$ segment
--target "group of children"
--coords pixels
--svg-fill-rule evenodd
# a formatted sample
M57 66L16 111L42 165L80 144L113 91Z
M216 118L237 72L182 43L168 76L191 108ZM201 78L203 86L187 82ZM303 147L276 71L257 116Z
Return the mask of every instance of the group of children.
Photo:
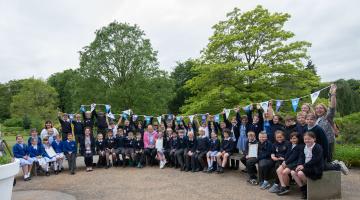
M19 159L24 173L24 179L29 181L32 164L35 163L49 175L49 166L53 167L55 174L61 173L64 156L68 160L70 173L74 175L76 166L77 146L80 145L80 153L84 158L87 171L92 171L94 154L99 156L97 166L108 168L114 166L131 166L141 168L145 165L152 165L159 163L160 168L169 167L178 168L182 171L196 172L201 171L208 173L214 172L223 173L231 154L240 152L243 156L241 162L246 167L245 171L249 176L248 182L253 185L259 185L261 189L267 189L271 192L281 195L288 193L291 178L298 184L306 199L306 178L321 179L324 163L328 161L329 152L327 139L323 130L316 123L316 117L310 106L305 104L302 109L297 115L297 121L291 117L285 117L285 125L281 125L281 117L273 114L270 102L268 111L264 113L260 106L251 107L246 111L246 115L241 116L239 109L235 109L237 115L229 121L223 112L223 122L216 122L213 116L208 115L206 121L200 122L196 119L186 124L183 119L179 121L164 116L161 123L150 121L134 121L131 115L124 120L121 116L117 123L111 120L103 112L83 112L83 121L80 115L76 115L74 119L69 119L67 114L59 115L62 137L59 133L49 144L49 138L45 136L42 140L37 136L36 130L32 130L28 145L24 144L22 136L16 136L17 143L13 148L15 157ZM345 164L337 162L342 170L347 173ZM231 166L238 168L240 163L233 162ZM93 135L94 125L97 131L96 140ZM269 184L273 178L274 185ZM252 115L256 109L258 114ZM49 153L51 148L55 153Z

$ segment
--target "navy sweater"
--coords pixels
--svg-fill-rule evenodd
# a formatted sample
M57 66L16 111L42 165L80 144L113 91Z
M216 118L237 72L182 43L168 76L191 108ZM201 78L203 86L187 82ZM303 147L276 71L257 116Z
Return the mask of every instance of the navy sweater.
M291 145L289 141L284 141L280 143L276 142L273 145L272 154L274 154L277 158L281 157L285 158L285 156L288 150L291 149Z
M296 163L298 162L299 156L304 149L304 145L300 144L298 144L293 148L292 149L292 145L286 154L285 157L285 164L287 165L291 164Z
M64 134L72 133L71 122L69 121L65 121L60 117L58 118L61 125L61 132Z
M65 153L70 152L75 153L73 152L77 152L77 147L76 142L72 140L73 141L69 141L67 140L63 142L63 152Z
M212 138L210 141L210 149L209 147L210 151L219 151L220 149L220 141L217 139L213 140Z
M188 139L187 142L187 150L193 152L195 152L197 147L197 142L196 138L191 139L193 140Z
M265 141L264 143L260 143L259 141L258 146L258 160L267 159L271 159L271 155L272 149L273 144L269 141Z
M105 141L104 140L100 141L98 139L95 143L96 151L104 151L105 149Z
M133 142L133 147L136 151L140 151L141 149L145 149L144 148L143 140L135 140L134 144Z
M179 150L179 149L183 149L187 148L187 143L188 141L186 137L185 136L182 138L178 137L178 139L176 140L178 140L176 149Z
M208 151L209 147L209 141L208 137L198 137L197 140L197 146L196 150L200 152L204 152Z
M234 141L230 138L226 139L224 139L221 144L220 151L224 151L228 153L231 153L233 151L234 145Z
M29 156L31 157L44 156L45 152L43 146L41 145L37 145L35 150L35 147L31 145L31 146L28 147Z

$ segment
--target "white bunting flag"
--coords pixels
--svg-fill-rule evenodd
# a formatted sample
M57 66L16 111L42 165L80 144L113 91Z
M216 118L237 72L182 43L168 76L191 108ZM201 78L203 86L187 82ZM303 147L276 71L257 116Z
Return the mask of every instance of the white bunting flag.
M113 115L110 111L107 115L109 118L114 119L115 119L114 113Z
M224 109L225 114L226 118L228 118L230 113L231 109Z
M318 97L320 93L320 91L316 91L318 92L315 92L310 95L311 97L312 104L314 104Z
M193 123L194 115L189 115L189 119L191 123Z
M158 116L157 119L159 124L161 124L162 117L160 116Z
M268 101L266 101L261 103L260 104L261 108L263 109L266 114L268 110Z
M95 110L96 106L96 104L94 103L92 104L91 105L91 112L93 112Z
M131 110L130 109L128 110L123 111L123 113L129 116L130 116Z

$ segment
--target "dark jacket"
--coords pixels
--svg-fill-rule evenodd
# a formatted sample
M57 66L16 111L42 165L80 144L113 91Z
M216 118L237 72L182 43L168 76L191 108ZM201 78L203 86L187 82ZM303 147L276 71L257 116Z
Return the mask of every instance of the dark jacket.
M220 151L224 151L228 153L231 153L233 151L234 145L234 141L230 138L226 139L224 139L221 144Z
M69 121L65 121L59 116L58 118L61 125L61 132L64 134L72 133L71 123L69 119Z
M70 152L75 153L77 152L77 146L75 141L74 140L70 141L66 140L64 141L63 142L63 152L66 153Z
M286 141L280 142L282 143L275 142L273 145L272 154L274 154L277 158L281 157L285 158L285 156L288 150L291 149L291 145L290 142L285 140Z
M133 142L133 147L135 151L141 151L139 150L144 149L144 145L143 140L135 140L134 144Z
M80 122L75 121L77 120L73 120L72 123L74 127L74 134L77 136L83 136L84 134L84 122L80 121Z
M197 147L197 139L195 138L193 138L193 140L188 139L187 142L187 150L193 152L195 152Z
M15 158L23 158L25 156L29 155L28 148L29 147L25 144L24 143L21 147L21 145L17 143L13 146L13 153Z
M177 145L176 149L183 149L187 148L188 139L184 136L183 138L178 137Z
M259 134L259 133L264 130L264 126L263 125L264 123L263 114L261 110L258 110L258 114L259 120L257 123L253 123L252 112L253 111L249 111L248 114L249 127L249 131L251 131L255 132L256 136L257 139Z
M105 138L104 142L105 144L105 148L110 149L117 148L117 141L112 137L109 138L108 136L107 138Z
M60 141L59 143L55 140L54 140L51 145L52 145L53 148L56 153L62 153L63 151L63 141Z
M292 149L292 145L286 154L285 157L285 164L287 165L295 163L297 163L297 162L299 158L299 156L304 149L304 145L300 144L298 144L293 148Z
M210 139L210 145L209 150L212 151L219 151L220 149L220 143L219 139L214 139L216 140Z
M103 139L101 142L98 140L97 139L95 143L96 151L104 151L105 149L105 142Z
M108 125L106 119L106 115L104 114L103 116L99 116L96 112L94 109L93 114L95 117L96 118L96 122L98 129L104 130L108 128Z
M258 160L267 159L271 159L271 155L272 149L273 144L269 141L265 141L264 143L260 143L259 141L258 146Z
M209 149L209 142L210 142L208 137L197 137L197 146L196 150L200 152L207 152Z
M168 141L170 149L177 149L178 142L178 138L177 137L175 138L171 137L169 141Z
M44 156L45 152L44 154L45 151L42 145L37 145L37 149L35 149L32 145L28 147L29 156L31 157Z
M127 141L127 137L121 136L116 136L114 140L115 140L115 147L113 148L124 148L125 146L125 142Z
M296 131L296 124L292 125L287 127L287 126L284 127L285 139L289 141L290 141L290 137L291 133Z
M86 151L85 142L85 135L82 139L81 137L80 144L80 153L83 157L84 156ZM90 143L91 141L90 149L92 154L95 154L95 140L93 136L91 134L90 137Z
M306 131L310 131L314 133L316 137L316 143L320 145L322 148L323 155L325 160L327 160L329 153L329 146L328 139L324 131L320 126L316 125L311 129L309 130L307 126Z
M312 172L311 174L307 174L307 177L312 179L314 180L319 179L323 176L322 175L324 168L324 163L322 147L319 144L315 144L315 145L312 150L312 156L311 160L306 163L305 162L305 156L304 149L302 149L301 153L300 153L298 161L298 165L303 165L305 170L307 171L311 171Z
M85 112L82 112L83 118L84 120L83 124L84 122L84 127L88 127L93 128L94 124L94 112L93 110L91 117L92 118L87 119L85 116Z

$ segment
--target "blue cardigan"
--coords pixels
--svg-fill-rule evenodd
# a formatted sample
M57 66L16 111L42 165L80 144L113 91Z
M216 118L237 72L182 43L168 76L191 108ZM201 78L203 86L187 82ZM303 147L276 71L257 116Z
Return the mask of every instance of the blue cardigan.
M54 140L51 145L52 145L53 148L56 153L62 153L63 151L63 141L61 141L58 143L57 144L56 140Z
M26 144L23 144L23 148L20 144L16 143L13 147L13 153L15 158L23 158L25 156L29 155L28 148Z
M45 152L44 149L42 145L37 145L37 149L35 149L32 145L28 147L29 155L31 157L44 156Z
M70 152L75 153L77 152L77 146L75 141L69 141L67 140L63 142L63 152L66 153Z

